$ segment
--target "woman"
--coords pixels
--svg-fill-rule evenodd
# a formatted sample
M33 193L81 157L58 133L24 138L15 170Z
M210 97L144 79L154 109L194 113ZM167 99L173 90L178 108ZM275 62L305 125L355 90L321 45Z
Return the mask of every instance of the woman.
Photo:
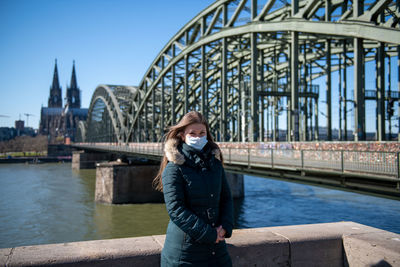
M193 111L186 114L178 124L171 127L166 136L163 159L161 163L159 172L154 181L157 189L163 192L167 210L170 217L163 249L161 255L161 266L232 266L231 260L226 247L225 238L231 237L233 225L233 205L230 190L224 173L222 157L219 147L213 140L210 133L208 124L202 115L198 112Z

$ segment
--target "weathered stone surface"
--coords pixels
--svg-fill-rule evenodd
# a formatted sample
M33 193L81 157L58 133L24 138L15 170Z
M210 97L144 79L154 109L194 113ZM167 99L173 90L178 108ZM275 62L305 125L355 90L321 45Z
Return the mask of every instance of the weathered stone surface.
M272 232L278 234L286 238L290 241L291 266L343 266L344 257L343 259L342 234L361 233L376 231L378 229L350 222L342 222L340 223L330 223L307 225L302 225L279 227L272 227L268 229Z
M156 242L160 245L161 248L163 248L166 236L167 235L156 235L152 236Z
M87 169L92 169L96 168L96 162L98 162L106 160L110 160L110 155L107 153L102 153L90 152L90 153L82 151L73 151L72 156L72 169L74 170Z
M145 203L154 202L158 203L163 202L163 197L162 193L155 190L152 186L152 182L156 175L159 169L159 165L141 165L135 166L116 163L103 163L97 165L96 172L96 179L95 200L98 202L113 204L132 203Z
M233 266L290 266L289 241L278 235L272 233L266 228L257 228L253 229L234 230L232 237L226 240L227 241L228 249L232 259Z
M159 256L161 251L160 247L152 237L148 236L149 237L130 238L107 240L67 243L59 244L19 247L15 248L14 252L8 266L49 266L66 265L89 266L159 266L160 262Z
M95 197L95 201L97 202L106 203L113 203L114 197L114 171L113 167L109 167L97 166L96 171Z
M81 153L82 155L83 151L73 151L72 154L72 169L75 170L79 170L80 168L80 161Z
M232 238L227 239L228 247L234 266L357 266L399 266L400 258L400 235L351 222L276 227L234 230ZM160 255L165 239L165 235L80 242L48 245L30 246L4 249L0 249L0 266L53 266L160 266Z
M7 261L13 249L11 248L7 248L5 249L0 249L0 266L6 266Z
M344 235L343 238L344 255L345 261L345 266L400 266L400 235L385 231L379 229L379 231L367 233L353 234Z

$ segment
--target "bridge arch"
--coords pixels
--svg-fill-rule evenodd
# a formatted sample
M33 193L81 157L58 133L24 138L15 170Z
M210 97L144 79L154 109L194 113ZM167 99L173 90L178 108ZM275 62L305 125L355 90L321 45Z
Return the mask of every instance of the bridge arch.
M132 86L110 85L99 85L96 89L92 97L88 113L86 125L79 126L83 128L79 131L85 136L84 140L90 142L96 141L123 142L126 140L127 132L127 128L130 125L132 108L135 104L133 100L136 95L139 91L137 87Z
M393 99L398 101L399 95L385 89L385 59L400 56L400 32L399 27L400 15L398 2L391 0L352 1L344 0L292 0L290 4L274 0L218 0L202 11L184 26L165 46L156 57L146 72L135 92L131 94L129 109L112 109L118 105L109 90L102 89L109 98L101 99L106 105L118 142L141 141L161 141L167 126L176 123L188 110L199 110L208 118L212 130L218 141L263 141L267 133L273 141L279 141L279 120L283 117L287 124L286 141L319 140L318 123L320 91L314 79L326 76L326 100L327 140L332 140L332 72L339 72L340 104L340 122L344 121L345 126L339 126L343 136L347 139L347 128L346 115L351 105L354 110L354 140L366 140L365 100L372 100L376 102L377 116L376 131L378 140L385 140L387 127L385 103ZM369 90L365 86L364 63L374 61L377 74L375 89ZM349 96L349 81L347 71L352 66L354 96Z
M75 137L75 141L78 142L85 142L86 140L86 131L87 127L86 125L86 121L79 121L77 128L77 132Z

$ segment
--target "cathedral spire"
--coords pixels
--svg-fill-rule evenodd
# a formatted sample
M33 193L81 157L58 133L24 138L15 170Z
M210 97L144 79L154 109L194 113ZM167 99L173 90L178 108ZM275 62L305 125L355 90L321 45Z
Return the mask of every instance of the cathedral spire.
M60 88L59 81L58 73L57 64L57 59L55 59L55 65L53 77L52 89Z
M70 88L78 88L77 83L76 77L75 66L75 60L73 60L73 66L71 79Z
M75 65L75 61L73 61L73 66L71 80L70 86L67 88L66 97L67 102L66 104L71 108L79 108L81 107L80 94L80 89L78 88L76 76Z
M52 85L50 88L50 95L48 101L48 107L52 107L50 108L57 107L62 107L62 94L61 90L62 90L59 83L59 79L57 65L57 59L55 59L55 64L53 78Z

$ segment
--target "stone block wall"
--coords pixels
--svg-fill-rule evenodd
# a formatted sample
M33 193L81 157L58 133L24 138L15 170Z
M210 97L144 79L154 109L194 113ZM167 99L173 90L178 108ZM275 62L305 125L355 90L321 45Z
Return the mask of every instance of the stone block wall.
M227 239L228 249L234 266L293 266L300 267L319 266L323 267L328 266L399 266L400 260L400 235L371 227L351 222L332 223L261 228L234 230L232 238ZM165 239L165 235L79 242L0 249L0 266L7 266L135 266L142 266L155 267L160 265L160 255Z

